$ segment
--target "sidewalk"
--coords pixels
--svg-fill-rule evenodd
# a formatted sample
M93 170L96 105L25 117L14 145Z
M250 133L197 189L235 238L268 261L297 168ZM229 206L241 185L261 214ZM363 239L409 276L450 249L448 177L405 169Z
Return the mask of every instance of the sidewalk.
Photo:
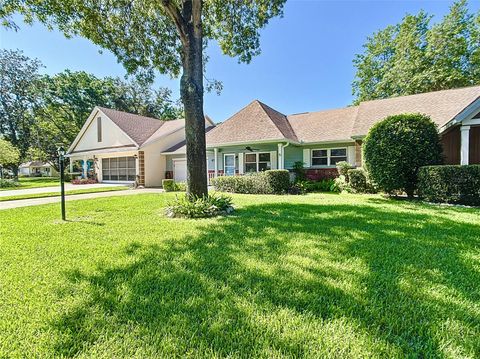
M65 197L67 202L78 200L99 198L104 197L125 196L141 194L156 193L162 193L164 189L156 189L151 188L147 189L132 189L121 191L102 192L83 194L72 195L68 195ZM60 196L55 197L51 197L31 199L20 200L16 200L0 202L0 210L10 209L15 208L33 206L47 204L56 203L60 202ZM87 185L83 185L82 188L85 186Z
M0 191L0 197L31 194L49 193L53 193L57 192L60 193L60 184L59 186L34 188L20 189ZM88 189L97 188L101 188L121 186L126 186L123 184L112 184L100 183L92 184L74 185L70 183L65 183L65 191L72 190Z

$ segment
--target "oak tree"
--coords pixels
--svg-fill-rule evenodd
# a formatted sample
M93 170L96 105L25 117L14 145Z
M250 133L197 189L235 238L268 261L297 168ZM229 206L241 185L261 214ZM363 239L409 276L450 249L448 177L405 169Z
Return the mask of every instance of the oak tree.
M189 194L200 196L207 194L206 151L203 108L204 84L204 53L208 40L216 40L224 54L238 57L239 61L248 62L260 52L259 30L265 26L272 17L282 14L283 7L285 0L250 0L246 1L230 0L95 0L10 0L0 13L6 25L13 27L11 16L15 11L24 14L26 22L37 19L51 28L56 27L68 36L79 35L89 39L94 43L112 52L130 73L141 71L150 75L155 70L163 74L177 76L181 74L180 87L181 98L184 105L187 154L187 178Z

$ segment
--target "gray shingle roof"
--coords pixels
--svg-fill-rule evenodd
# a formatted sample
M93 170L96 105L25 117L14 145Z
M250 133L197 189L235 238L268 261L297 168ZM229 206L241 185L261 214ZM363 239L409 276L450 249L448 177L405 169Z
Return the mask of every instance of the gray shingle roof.
M142 116L125 112L101 107L97 107L110 119L132 139L139 145L141 145L148 139L163 125L169 121L164 121L149 117Z

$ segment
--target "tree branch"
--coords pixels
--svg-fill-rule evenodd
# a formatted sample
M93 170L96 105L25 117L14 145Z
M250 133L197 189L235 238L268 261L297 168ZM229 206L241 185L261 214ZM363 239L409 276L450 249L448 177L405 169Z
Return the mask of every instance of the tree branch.
M170 0L161 0L160 2L163 7L168 15L173 21L179 33L181 41L185 45L188 41L187 28L187 24L185 20L182 16L178 7Z

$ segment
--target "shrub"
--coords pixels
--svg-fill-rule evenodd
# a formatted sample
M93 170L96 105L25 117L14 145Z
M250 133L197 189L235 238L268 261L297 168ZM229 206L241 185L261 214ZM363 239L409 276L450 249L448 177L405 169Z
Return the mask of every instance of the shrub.
M173 191L175 191L175 181L172 179L163 179L162 182L162 186L164 190L164 191L168 192Z
M335 178L334 183L335 188L337 192L351 192L351 188L344 175L340 175L339 177Z
M202 197L193 197L186 195L177 196L173 202L169 203L165 210L168 217L173 218L202 218L211 217L219 215L224 215L232 213L234 209L232 205L232 198L224 195L209 194L209 195Z
M356 169L350 169L348 172L348 183L352 191L356 193L377 193L376 189L374 185L370 180L366 171L360 167Z
M221 191L226 192L252 194L279 194L286 193L290 187L289 171L285 170L266 170L268 171L257 173L249 174L242 176L223 176L212 179L211 182L215 189Z
M480 206L480 165L456 166L458 165L448 165L443 166L431 166L423 167L419 170L418 179L418 190L419 196L427 201L469 205L476 206Z
M306 192L336 192L335 181L334 179L322 179L324 180L316 181L305 181L301 183L304 187Z
M348 162L344 161L341 161L336 164L336 167L339 174L345 176L348 182L348 171L353 168Z
M92 184L96 184L97 182L97 180L95 179L74 179L70 182L73 184L77 185Z
M287 192L290 187L290 175L288 170L268 170L262 173L265 178L266 184L269 192L276 194L282 194Z
M302 161L295 161L292 170L295 175L295 182L299 182L307 180L306 179L306 172L304 166L304 162Z
M295 195L299 195L304 194L306 193L306 189L304 185L305 182L296 182L298 183L293 183L290 187L288 191L288 194Z
M419 168L423 166L440 164L442 157L442 148L436 125L427 116L419 114L402 114L388 117L371 128L364 142L364 156L367 169L373 181L382 189L388 193L395 191L405 191L409 196L413 196L417 183L417 176Z
M4 179L0 179L0 188L8 188L19 187L20 185L21 184L13 180Z

